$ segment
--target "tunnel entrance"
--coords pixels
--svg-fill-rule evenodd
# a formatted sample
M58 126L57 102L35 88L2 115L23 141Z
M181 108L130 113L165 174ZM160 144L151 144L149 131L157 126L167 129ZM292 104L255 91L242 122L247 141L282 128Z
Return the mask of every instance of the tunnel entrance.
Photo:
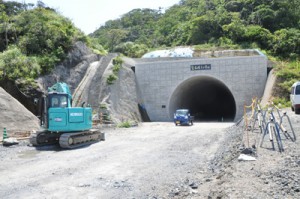
M191 115L195 116L195 121L234 121L236 113L236 104L233 96L231 92L226 85L217 79L212 77L204 76L197 76L189 79L180 84L175 90L172 95L169 102L169 112L170 118L173 118L173 115L176 109L186 108L191 110Z

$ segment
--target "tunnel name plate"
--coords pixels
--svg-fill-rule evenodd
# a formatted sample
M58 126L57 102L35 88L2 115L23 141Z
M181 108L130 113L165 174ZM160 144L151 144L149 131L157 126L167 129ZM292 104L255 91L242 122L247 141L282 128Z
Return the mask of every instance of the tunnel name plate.
M200 70L211 70L211 64L199 64L197 65L190 65L190 67L191 71Z

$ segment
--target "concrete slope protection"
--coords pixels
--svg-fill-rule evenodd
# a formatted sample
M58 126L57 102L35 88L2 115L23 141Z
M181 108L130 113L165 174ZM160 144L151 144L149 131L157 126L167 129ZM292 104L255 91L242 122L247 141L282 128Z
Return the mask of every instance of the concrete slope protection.
M269 73L268 76L263 96L261 100L261 104L262 106L266 106L269 101L272 100L272 92L275 85L276 80L276 76L273 68Z
M136 83L136 78L134 72L130 66L132 66L127 62L131 62L129 58L122 57L123 62L122 65L117 73L114 72L114 67L113 63L109 63L109 65L104 72L101 82L96 83L101 85L96 88L100 88L99 97L99 101L102 106L106 108L99 110L99 112L104 111L108 111L110 116L111 121L116 124L124 122L129 122L135 124L141 121L141 117L140 113L138 109L138 91ZM116 76L117 74L117 78L110 84L106 81L109 76L115 73Z
M108 56L102 57L101 56L100 61L97 61L90 64L84 76L79 84L75 90L73 94L73 106L81 106L84 102L95 108L100 106L99 105L99 98L101 86L101 82L103 79L103 75L105 71L116 55L117 54L109 54Z
M87 98L87 96L83 95L84 90L90 86L92 78L95 74L96 70L97 71L102 59L101 57L101 60L91 63L79 85L78 85L73 94L73 102L72 106L75 107L79 106L79 104L82 100L82 98Z

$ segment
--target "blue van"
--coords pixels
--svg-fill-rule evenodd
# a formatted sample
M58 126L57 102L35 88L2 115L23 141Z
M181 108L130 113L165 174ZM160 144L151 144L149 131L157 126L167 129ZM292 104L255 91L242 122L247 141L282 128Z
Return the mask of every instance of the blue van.
M190 111L187 109L177 109L175 113L174 114L174 122L176 126L179 125L193 125L193 121L194 117L190 115Z

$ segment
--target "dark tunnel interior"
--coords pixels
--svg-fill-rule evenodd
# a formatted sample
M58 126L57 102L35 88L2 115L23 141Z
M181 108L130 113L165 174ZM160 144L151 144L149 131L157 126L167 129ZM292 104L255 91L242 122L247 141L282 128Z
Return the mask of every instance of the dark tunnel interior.
M186 108L190 110L196 121L206 121L204 122L213 121L234 121L236 113L236 106L234 98L232 94L225 84L218 80L212 77L204 76L196 76L198 77L193 77L185 81L178 86L172 95L170 101L169 106L169 110L170 118L173 118L173 115L176 109Z

